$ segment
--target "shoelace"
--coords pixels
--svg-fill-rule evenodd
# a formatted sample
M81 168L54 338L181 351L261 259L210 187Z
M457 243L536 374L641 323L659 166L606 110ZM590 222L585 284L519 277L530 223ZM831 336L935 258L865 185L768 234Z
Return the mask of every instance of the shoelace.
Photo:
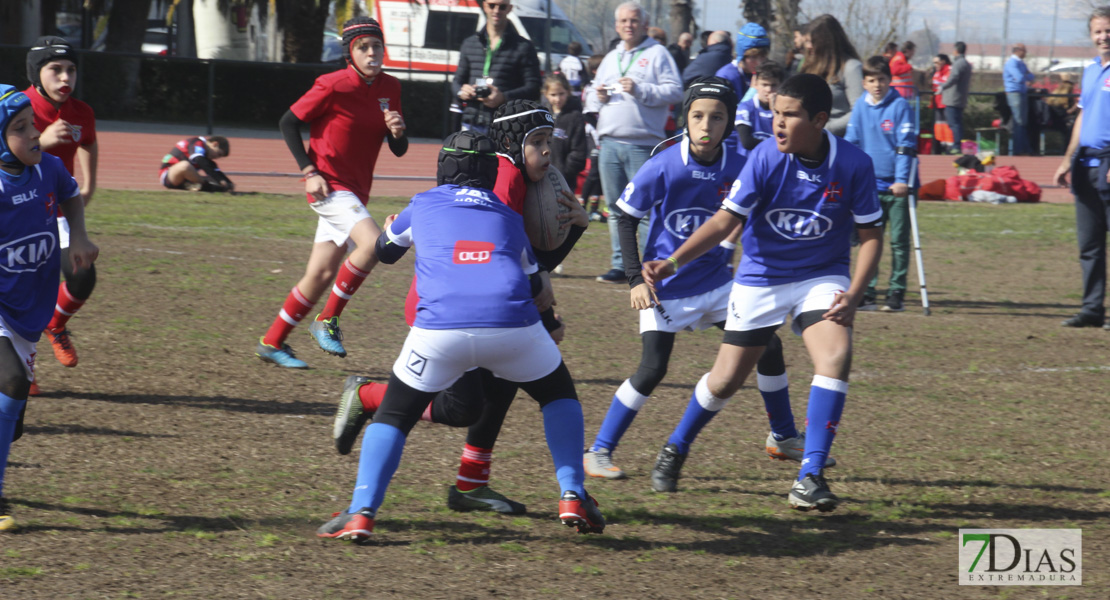
M596 460L598 465L603 469L617 469L611 459L611 453L607 452L596 452Z
M325 330L329 336L334 338L339 341L343 340L343 335L337 324L337 320L334 318L323 322L325 323Z
M68 331L69 330L63 329L62 331L55 333L51 333L54 343L58 345L63 349L68 351L72 349L72 345Z
M669 450L664 450L662 453L662 457L659 461L659 469L669 474L670 474L677 469L680 458L679 454Z

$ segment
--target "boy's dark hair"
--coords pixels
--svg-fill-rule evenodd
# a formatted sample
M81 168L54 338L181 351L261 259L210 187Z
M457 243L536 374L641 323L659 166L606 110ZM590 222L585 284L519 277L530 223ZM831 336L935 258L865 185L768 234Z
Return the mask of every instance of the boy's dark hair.
M883 54L895 54L898 50L898 44L894 42L888 42L883 49Z
M785 77L785 69L781 64L770 60L761 64L755 71L755 76L761 79L773 79L780 83L784 81Z
M590 56L587 60L587 68L591 75L595 75L597 70L604 59L606 55L604 54L596 54Z
M916 49L916 44L912 41L907 41L902 44L901 49L902 52L908 51L912 51Z
M576 41L571 41L567 46L567 54L577 56L582 53L582 47L580 43Z
M230 147L228 139L223 136L206 136L206 140L216 145L225 156L230 156Z
M951 65L951 61L949 56L944 53L940 53L936 55L936 58L942 62L947 65Z
M954 46L957 53L958 54L962 55L966 53L966 44L961 41L957 41Z
M885 58L881 56L870 56L864 64L862 71L864 77L876 77L885 76L888 80L892 79L892 75L889 64Z
M793 98L801 101L803 109L807 112L809 119L813 120L817 114L822 112L830 114L832 106L832 92L827 82L822 78L816 75L803 73L795 75L787 79L778 90L777 95Z

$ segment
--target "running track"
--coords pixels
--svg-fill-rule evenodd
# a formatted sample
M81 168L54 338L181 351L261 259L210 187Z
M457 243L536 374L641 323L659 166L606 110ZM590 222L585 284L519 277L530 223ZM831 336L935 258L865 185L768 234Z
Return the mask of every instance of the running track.
M162 156L180 139L201 133L200 129L187 126L102 122L98 133L100 153L98 187L105 189L140 190L163 190L157 178ZM430 140L414 140L403 158L394 157L385 146L380 153L373 190L374 196L410 196L433 186L439 145ZM268 173L295 173L299 171L275 127L275 132L247 130L216 131L229 137L232 153L218 162L225 172ZM1055 185L1051 179L1061 157L1007 157L998 158L998 165L1014 165L1024 178L1031 179L1043 187L1043 201L1071 203L1073 198L1068 191ZM304 190L298 178L274 176L233 176L238 191L296 194ZM922 156L921 177L926 182L956 174L949 156ZM389 180L381 176L418 176L430 178L425 180Z

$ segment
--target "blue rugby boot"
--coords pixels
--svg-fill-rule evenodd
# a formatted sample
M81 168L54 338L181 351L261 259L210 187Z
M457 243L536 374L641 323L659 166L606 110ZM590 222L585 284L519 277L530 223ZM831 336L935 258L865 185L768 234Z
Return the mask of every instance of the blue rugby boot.
M343 338L342 333L338 325L338 317L333 317L326 320L313 320L308 329L310 334L315 340L321 349L328 353L342 358L346 357L347 353L341 342Z
M281 349L265 344L261 337L254 353L262 360L285 368L302 369L308 369L308 363L296 358L292 348L287 344L283 343Z

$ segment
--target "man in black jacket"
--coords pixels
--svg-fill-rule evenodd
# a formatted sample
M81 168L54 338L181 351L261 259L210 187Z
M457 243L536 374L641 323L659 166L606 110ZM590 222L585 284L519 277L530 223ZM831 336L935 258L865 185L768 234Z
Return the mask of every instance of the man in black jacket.
M714 31L707 40L708 45L695 57L683 71L682 76L684 87L688 86L689 82L699 77L714 75L718 69L732 61L733 45L730 35L727 31Z
M541 81L537 52L531 42L521 36L510 24L508 16L512 8L511 0L486 0L482 5L486 20L485 28L464 40L461 46L459 63L452 84L457 100L451 107L452 112L461 114L462 129L471 129L486 133L494 110L509 100L518 99L539 101Z

